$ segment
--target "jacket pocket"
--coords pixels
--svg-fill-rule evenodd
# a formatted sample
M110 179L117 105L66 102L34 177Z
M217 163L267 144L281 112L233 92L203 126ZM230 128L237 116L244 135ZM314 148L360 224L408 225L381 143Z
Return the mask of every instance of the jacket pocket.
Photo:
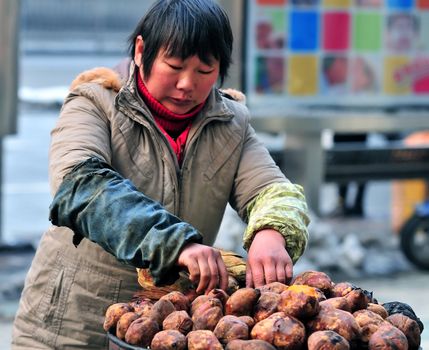
M50 267L49 281L42 292L42 297L38 305L36 313L38 319L33 330L33 336L42 343L54 348L65 348L70 347L90 349L106 348L107 340L103 325L105 312L108 306L117 302L121 281L98 271L88 262L68 257L58 252L54 261Z
M52 268L49 274L49 278L42 293L42 297L38 305L36 314L40 322L39 326L35 327L34 332L34 337L43 343L55 348L57 338L60 332L63 315L67 304L67 296L73 281L76 270L76 265L66 266L63 262L61 254L57 252L55 260L48 263L44 268Z
M61 335L69 340L76 347L88 349L98 349L107 347L107 338L103 326L106 311L109 306L118 301L121 284L121 279L110 276L107 271L101 272L93 266L87 261L81 261L68 294L68 308L65 310L63 323L64 331Z

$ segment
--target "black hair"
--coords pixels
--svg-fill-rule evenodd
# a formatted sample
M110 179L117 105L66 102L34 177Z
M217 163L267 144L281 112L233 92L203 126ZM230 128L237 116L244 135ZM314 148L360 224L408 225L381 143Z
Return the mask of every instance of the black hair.
M129 54L134 58L136 38L141 35L144 42L144 50L142 60L144 76L148 77L160 49L165 49L168 56L177 57L184 59L196 55L205 63L209 65L212 57L219 61L220 65L219 75L221 85L227 75L231 61L233 38L231 27L227 14L221 7L212 0L157 0L140 21L134 31L129 38Z

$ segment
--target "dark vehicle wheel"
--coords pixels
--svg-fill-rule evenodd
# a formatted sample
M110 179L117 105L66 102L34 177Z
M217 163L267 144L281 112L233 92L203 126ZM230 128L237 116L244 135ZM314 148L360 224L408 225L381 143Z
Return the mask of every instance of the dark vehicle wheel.
M415 214L409 219L407 221L401 229L400 234L400 245L403 252L408 259L419 268L429 270L429 216L420 216Z

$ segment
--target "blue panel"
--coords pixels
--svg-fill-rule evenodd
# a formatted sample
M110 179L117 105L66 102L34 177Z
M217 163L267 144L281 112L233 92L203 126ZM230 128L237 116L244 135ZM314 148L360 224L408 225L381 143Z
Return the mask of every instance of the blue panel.
M292 11L290 14L290 46L291 50L296 51L310 51L318 49L319 40L318 36L319 30L319 14L315 11Z
M413 4L413 0L388 0L388 7L394 9L408 9L412 8Z

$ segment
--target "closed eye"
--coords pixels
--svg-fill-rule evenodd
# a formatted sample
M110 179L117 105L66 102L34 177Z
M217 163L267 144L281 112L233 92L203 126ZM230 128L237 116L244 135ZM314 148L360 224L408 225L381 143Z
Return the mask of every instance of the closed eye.
M179 70L183 68L180 66L178 66L170 64L167 63L169 67L175 70Z
M199 73L207 75L213 72L214 70L207 71L199 70Z

